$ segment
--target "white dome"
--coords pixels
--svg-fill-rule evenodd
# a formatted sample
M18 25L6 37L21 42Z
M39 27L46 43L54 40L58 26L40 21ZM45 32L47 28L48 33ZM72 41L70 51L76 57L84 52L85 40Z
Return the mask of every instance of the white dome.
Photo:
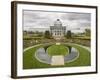
M60 19L58 19L54 22L54 26L62 26L62 21L61 23Z

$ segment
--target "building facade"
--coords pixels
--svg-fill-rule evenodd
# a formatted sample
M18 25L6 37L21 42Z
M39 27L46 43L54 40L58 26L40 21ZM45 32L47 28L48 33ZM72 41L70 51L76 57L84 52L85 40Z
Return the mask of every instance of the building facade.
M54 25L52 26L50 26L50 31L53 38L58 39L62 39L64 36L66 32L66 26L63 26L61 21L59 20L61 19L57 19L54 23Z

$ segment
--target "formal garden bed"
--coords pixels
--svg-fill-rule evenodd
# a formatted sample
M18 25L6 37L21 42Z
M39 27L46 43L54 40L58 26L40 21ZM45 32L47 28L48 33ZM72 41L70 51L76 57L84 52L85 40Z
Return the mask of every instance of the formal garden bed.
M69 46L73 47L77 49L79 53L79 55L77 59L72 61L68 63L63 64L65 65L59 66L53 66L49 64L43 63L37 60L35 56L35 53L37 49L41 48L45 48L46 51L47 49L47 48L51 46L57 48L54 46L52 46L56 43L49 43L51 44L47 43L49 44L41 44L37 46L34 47L34 46L26 50L25 50L23 54L24 54L23 57L23 69L27 69L42 68L46 68L61 67L73 67L77 66L75 67L86 66L90 66L91 64L91 56L90 51L80 45L75 44L71 43L67 44L69 43L63 43L64 46ZM54 52L54 49L50 49L49 48L50 52ZM66 54L68 52L66 48ZM65 51L64 50L64 54L61 55L65 55ZM63 51L60 52L63 53ZM54 54L49 54L52 55ZM61 45L60 47L62 47Z

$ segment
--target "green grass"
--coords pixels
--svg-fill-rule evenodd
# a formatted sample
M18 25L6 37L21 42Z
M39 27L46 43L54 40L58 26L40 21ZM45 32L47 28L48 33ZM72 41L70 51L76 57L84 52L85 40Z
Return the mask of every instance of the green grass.
M68 48L62 45L53 45L47 48L47 50L48 54L52 56L55 55L65 55L63 56L68 55Z
M49 64L42 63L37 60L34 55L35 55L35 52L38 48L43 47L46 45L41 45L30 49L24 52L23 55L23 69L30 69L43 68L47 68L60 67L72 67L79 66L77 67L86 66L90 66L91 64L91 57L89 56L91 56L89 51L77 45L71 44L63 44L66 46L72 46L76 48L79 52L79 56L76 60L72 62L67 63L66 62L64 66L52 66Z
M23 69L30 69L37 68L44 67L44 68L49 66L49 64L45 64L38 61L35 57L35 51L39 48L43 46L41 45L42 46L38 46L30 49L24 52L23 57Z
M77 58L75 61L68 63L64 64L68 66L66 67L70 67L73 66L71 67L76 66L90 66L91 64L91 56L89 51L84 48L81 47L77 45L71 44L69 44L69 45L74 47L78 50L79 54L78 60Z

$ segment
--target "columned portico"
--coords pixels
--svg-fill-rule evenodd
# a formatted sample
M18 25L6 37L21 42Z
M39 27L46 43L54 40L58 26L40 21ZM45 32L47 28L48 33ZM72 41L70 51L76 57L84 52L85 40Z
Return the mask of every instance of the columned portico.
M66 27L64 26L62 26L62 24L60 20L61 19L57 19L54 23L54 26L50 26L50 31L52 35L55 39L62 39L60 38L64 37L66 31Z

